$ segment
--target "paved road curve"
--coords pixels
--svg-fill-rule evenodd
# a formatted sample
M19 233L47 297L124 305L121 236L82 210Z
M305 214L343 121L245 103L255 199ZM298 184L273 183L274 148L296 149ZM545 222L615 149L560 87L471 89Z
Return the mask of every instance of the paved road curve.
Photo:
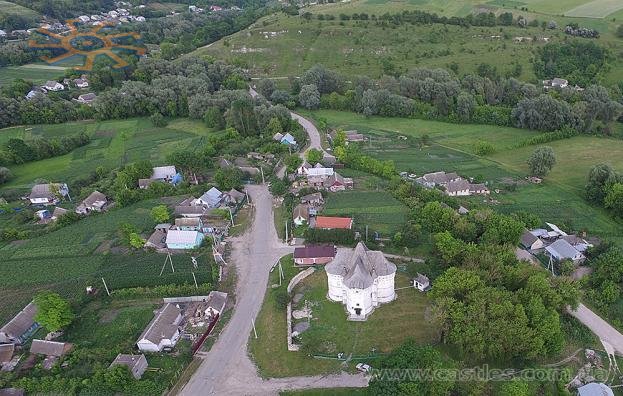
M623 356L623 335L617 330L596 314L584 305L580 303L577 309L573 311L569 309L569 313L575 317L592 331L596 335L602 340L610 344L618 355Z

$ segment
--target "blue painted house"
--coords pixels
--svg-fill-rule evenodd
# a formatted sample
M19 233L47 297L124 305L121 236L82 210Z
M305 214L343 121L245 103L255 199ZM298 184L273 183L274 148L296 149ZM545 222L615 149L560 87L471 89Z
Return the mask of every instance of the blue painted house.
M168 249L184 250L198 248L202 243L204 238L203 234L197 231L183 230L168 230L166 237L166 245Z
M297 143L295 139L291 134L288 133L284 136L283 136L280 142L282 143L280 144L285 144L293 146L296 146L297 144Z

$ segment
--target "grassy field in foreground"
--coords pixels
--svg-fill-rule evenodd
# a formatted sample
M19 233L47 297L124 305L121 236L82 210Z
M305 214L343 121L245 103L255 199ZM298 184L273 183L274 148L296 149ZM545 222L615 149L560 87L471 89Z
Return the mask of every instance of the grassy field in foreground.
M35 11L29 8L4 0L0 0L0 16L20 16L30 18L38 18L39 14Z
M423 343L434 341L436 331L426 319L425 314L429 302L427 297L411 288L399 290L395 301L377 308L366 322L348 322L342 304L328 301L326 297L327 289L327 281L325 271L321 268L301 282L292 293L300 293L304 295L298 306L293 306L293 310L302 308L305 300L311 303L312 314L311 331L318 331L321 349L315 352L334 356L341 352L358 356L368 355L372 350L382 353L388 352L408 338L413 338ZM338 361L325 359L313 359L305 356L303 352L288 352L286 346L286 324L285 309L278 308L275 301L276 290L270 287L279 281L275 270L271 275L266 296L256 323L259 338L257 339L251 334L249 344L251 353L259 369L260 374L265 377L277 377L320 374L338 370L340 365ZM299 271L292 266L292 260L284 258L282 262L286 278L282 287ZM409 279L403 272L396 275L396 287L403 287L409 285Z
M286 338L287 334L286 321L286 310L276 307L275 295L278 289L272 289L271 285L279 283L278 271L274 270L270 275L266 293L262 307L255 323L258 335L257 340L251 332L249 339L249 351L258 368L259 374L263 377L282 377L302 375L312 375L339 370L339 363L332 360L319 360L307 358L302 352L291 352L287 350ZM291 278L299 271L292 264L292 259L286 256L282 261L285 279L282 284L281 288L285 289Z
M167 127L161 128L154 127L148 119L142 118L124 120L72 122L58 125L42 125L17 127L0 130L0 145L11 137L28 138L44 137L49 138L58 138L84 132L92 138L90 143L65 155L9 167L14 176L3 188L27 188L38 178L44 178L54 181L62 181L70 183L73 179L87 174L100 166L110 169L141 160L151 160L156 165L162 162L170 152L179 149L196 147L210 131L202 122L188 119L178 119L171 121Z
M418 174L439 170L454 171L466 177L475 177L488 182L495 188L503 188L505 183L517 182L517 190L491 196L500 203L493 204L494 209L506 212L524 210L536 213L545 221L557 222L577 230L582 230L623 243L623 226L612 218L610 214L587 203L582 196L585 182L591 167L600 162L608 162L616 169L623 171L623 142L617 139L592 136L581 136L549 143L554 148L558 162L551 173L541 185L526 184L523 179L527 172L526 160L537 146L514 148L517 143L537 133L533 131L484 125L459 125L440 122L410 119L374 117L368 118L358 114L323 110L305 114L327 119L329 125L346 129L356 129L372 138L372 144L364 146L364 151L380 159L394 160L399 171L407 171ZM479 140L490 141L495 147L497 152L485 158L474 155L474 144ZM421 150L415 142L425 134L429 135L432 142ZM482 198L472 197L466 201L482 204ZM396 139L397 134L409 137L406 142Z

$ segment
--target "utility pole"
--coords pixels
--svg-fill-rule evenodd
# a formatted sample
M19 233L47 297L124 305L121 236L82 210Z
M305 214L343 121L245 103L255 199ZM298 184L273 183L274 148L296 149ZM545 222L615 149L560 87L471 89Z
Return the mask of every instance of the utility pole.
M103 277L101 278L103 283L108 296L110 296L110 293L105 281Z
M260 167L262 178L262 184L265 184L265 180L264 175L263 168L261 165Z
M368 241L368 225L366 225L366 229L365 234L366 232L365 239L367 243Z
M191 272L193 277L196 289L198 289L198 286L196 278L194 272Z
M285 242L289 241L288 240L288 221L286 221L285 224Z
M254 319L250 319L252 320L252 324L254 333L256 339L258 338L255 326Z
M232 212L231 207L228 206L230 217L232 228L235 224L234 223L233 215Z

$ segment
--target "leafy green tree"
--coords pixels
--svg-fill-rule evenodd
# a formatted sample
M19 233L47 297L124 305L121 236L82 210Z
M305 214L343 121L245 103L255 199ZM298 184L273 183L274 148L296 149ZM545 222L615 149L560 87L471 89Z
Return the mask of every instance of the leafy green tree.
M275 117L274 117L272 118L271 118L267 126L267 130L270 135L273 136L278 133L284 133L283 128L279 119Z
M164 223L170 220L170 213L168 207L165 205L160 205L153 207L151 210L151 216L155 223Z
M586 187L586 196L589 201L597 204L602 205L610 187L620 178L613 168L606 164L598 164L591 169L588 176L588 181Z
M0 167L0 184L4 184L5 183L13 177L12 173L11 172L8 168L4 167Z
M246 98L234 100L231 104L230 108L227 113L226 117L228 124L234 128L243 136L254 136L259 134L256 116L254 110L253 102L250 97L244 97Z
M420 346L413 340L408 340L393 351L386 357L382 359L379 366L374 368L383 369L417 369L432 376L435 370L439 370L452 368L455 364L452 360L446 358L432 346ZM454 379L446 378L439 380L430 380L424 376L400 379L390 378L379 376L372 379L369 384L368 393L372 395L421 395L442 396L451 394L455 384Z
M615 215L619 217L623 217L623 183L615 183L608 188L604 201L604 206L609 209L612 210Z
M311 149L307 151L306 156L307 160L310 164L314 164L322 162L323 158L323 155L321 151L317 149L313 148L311 148Z
M514 379L499 383L499 388L498 390L499 394L509 396L530 396L535 394L534 390L532 390L529 383L525 381L518 379Z
M457 97L457 101L456 112L459 118L463 122L467 122L471 120L471 117L476 106L476 101L474 97L470 94L465 92L461 92Z
M153 126L158 127L163 127L167 126L168 123L164 116L160 113L158 112L156 113L155 113L150 116L150 120Z
M294 154L287 156L284 161L286 165L287 171L290 173L295 172L298 167L302 164L302 160L298 155Z
M128 235L129 240L129 244L132 248L136 249L140 249L144 247L145 243L145 241L138 233L134 232L133 232Z
M545 176L552 168L556 162L556 158L554 152L552 148L548 146L543 146L545 147L540 147L535 150L527 161L530 169L531 174L535 176Z
M206 110L203 120L205 124L210 128L222 129L225 125L225 120L220 109L217 107L211 107Z
M616 33L617 37L622 38L623 38L623 24L617 27Z
M317 109L320 105L320 94L317 87L313 85L304 85L302 86L298 97L300 105L307 109Z
M54 332L59 330L69 325L74 318L75 315L73 313L69 302L56 293L48 291L44 291L37 294L34 299L34 302L37 308L37 312L35 316L35 320L49 331Z
M214 176L214 180L220 189L224 191L229 190L233 188L238 188L242 183L242 171L237 168L228 168L226 169L220 169L216 172Z

